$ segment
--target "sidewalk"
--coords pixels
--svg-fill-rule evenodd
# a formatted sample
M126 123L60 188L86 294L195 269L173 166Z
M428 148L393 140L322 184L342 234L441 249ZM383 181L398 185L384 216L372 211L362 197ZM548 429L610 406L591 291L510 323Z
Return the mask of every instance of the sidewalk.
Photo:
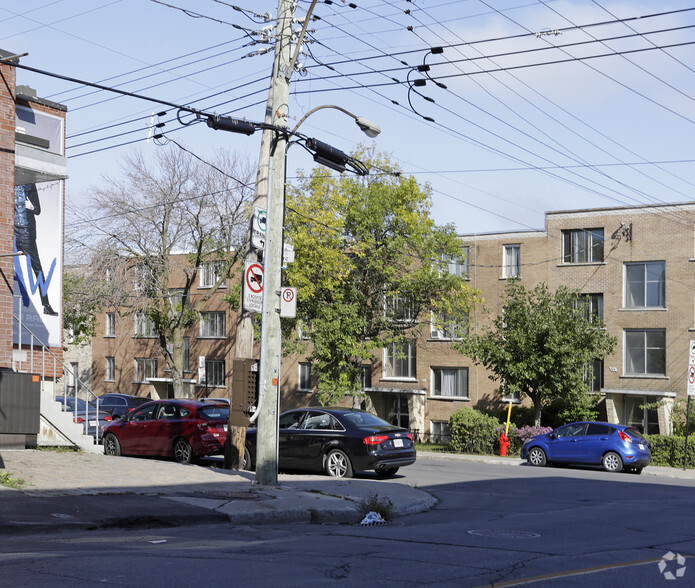
M81 528L92 529L110 527L144 528L214 522L229 522L241 524L284 523L358 523L363 519L359 503L374 493L393 502L394 516L426 511L437 502L432 496L405 484L374 479L333 479L327 476L301 475L279 475L279 486L257 486L252 472L228 470L143 458L105 456L98 454L27 450L0 450L0 470L26 482L20 491L0 485L0 533L29 533L55 531L61 528Z

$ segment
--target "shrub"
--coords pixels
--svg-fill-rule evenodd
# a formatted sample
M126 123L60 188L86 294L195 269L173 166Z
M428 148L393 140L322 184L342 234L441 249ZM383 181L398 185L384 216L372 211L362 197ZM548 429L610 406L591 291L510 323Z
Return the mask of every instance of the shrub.
M660 466L683 468L685 453L685 437L675 435L671 436L653 435L645 435L650 451L652 459L651 465ZM689 435L688 442L688 468L695 468L695 438Z
M508 455L519 454L522 446L525 441L533 437L547 433L553 430L551 427L539 427L526 425L518 429L514 424L510 423L508 434L510 444L508 450ZM500 426L495 431L497 439L499 439L500 434L505 431L506 426Z
M452 450L463 453L490 454L495 454L495 446L498 441L499 435L494 434L501 423L495 418L484 414L470 407L463 407L452 414L449 420L450 446Z

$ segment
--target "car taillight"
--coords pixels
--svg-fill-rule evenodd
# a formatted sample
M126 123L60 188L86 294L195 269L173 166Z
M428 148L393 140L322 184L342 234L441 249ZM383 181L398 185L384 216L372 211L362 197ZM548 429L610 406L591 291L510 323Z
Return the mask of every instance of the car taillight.
M208 429L208 423L206 422L201 422L197 424L197 428L201 430L205 430Z
M81 423L85 421L84 420L82 417L74 417L73 420L73 422L77 423Z
M373 435L363 439L364 444L369 445L377 445L389 439L387 435Z
M618 431L620 439L625 442L628 443L632 444L633 442L632 438L630 436L626 434L622 431Z
M107 422L111 422L113 420L112 417L113 416L108 415L104 417L104 420Z
M412 433L408 432L410 433L406 433L408 434L406 435L408 439L412 441L413 439Z

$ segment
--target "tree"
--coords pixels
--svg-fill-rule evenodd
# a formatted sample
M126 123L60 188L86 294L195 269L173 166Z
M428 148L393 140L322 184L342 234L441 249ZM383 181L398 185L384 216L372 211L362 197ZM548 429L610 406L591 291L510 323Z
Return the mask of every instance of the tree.
M354 155L374 171L368 177L332 176L325 168L317 167L307 176L300 173L298 187L289 190L287 204L286 239L294 244L295 260L287 269L286 283L298 289L297 321L283 323L286 337L285 351L307 350L313 373L318 377L318 396L321 403L337 401L346 395L353 396L355 406L359 403L363 362L373 361L374 351L393 344L396 348L411 339L424 321L429 325L431 312L450 325L464 325L471 305L476 297L463 278L446 271L449 259L462 259L463 251L452 226L437 226L430 216L431 201L429 188L419 186L412 177L404 177L387 157L363 150Z
M244 255L251 191L249 184L254 174L248 162L225 151L217 151L209 164L182 148L171 146L157 151L151 163L140 153L129 155L122 163L120 177L104 179L104 185L93 189L93 201L89 208L92 216L84 216L76 222L83 227L81 245L91 251L90 270L93 284L100 282L98 308L113 307L121 312L136 313L151 324L171 373L175 397L189 396L183 385L183 347L185 331L198 318L200 309L225 280L231 279L233 268ZM212 273L214 282L205 296L193 298L190 291L196 285L201 267Z
M581 408L586 406L589 387L587 376L593 361L603 359L614 350L617 340L607 333L597 316L588 316L586 299L578 292L562 286L552 294L544 283L528 292L518 280L511 280L507 285L502 313L494 319L492 328L481 335L472 334L453 345L455 349L479 362L492 372L489 379L503 383L502 389L505 395L518 392L527 396L533 401L536 427L541 425L541 408L558 398L577 404Z

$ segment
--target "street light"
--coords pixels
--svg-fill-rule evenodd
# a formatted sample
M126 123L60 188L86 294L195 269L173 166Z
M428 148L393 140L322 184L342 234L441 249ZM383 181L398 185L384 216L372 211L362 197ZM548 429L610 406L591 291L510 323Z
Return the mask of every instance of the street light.
M336 109L344 113L353 118L358 126L368 137L373 138L379 135L381 131L380 127L376 124L363 117L359 117L339 106L333 105L322 105L311 110L306 114L302 118L292 130L289 134L294 134L302 123L311 115L315 112L322 109L329 108Z

